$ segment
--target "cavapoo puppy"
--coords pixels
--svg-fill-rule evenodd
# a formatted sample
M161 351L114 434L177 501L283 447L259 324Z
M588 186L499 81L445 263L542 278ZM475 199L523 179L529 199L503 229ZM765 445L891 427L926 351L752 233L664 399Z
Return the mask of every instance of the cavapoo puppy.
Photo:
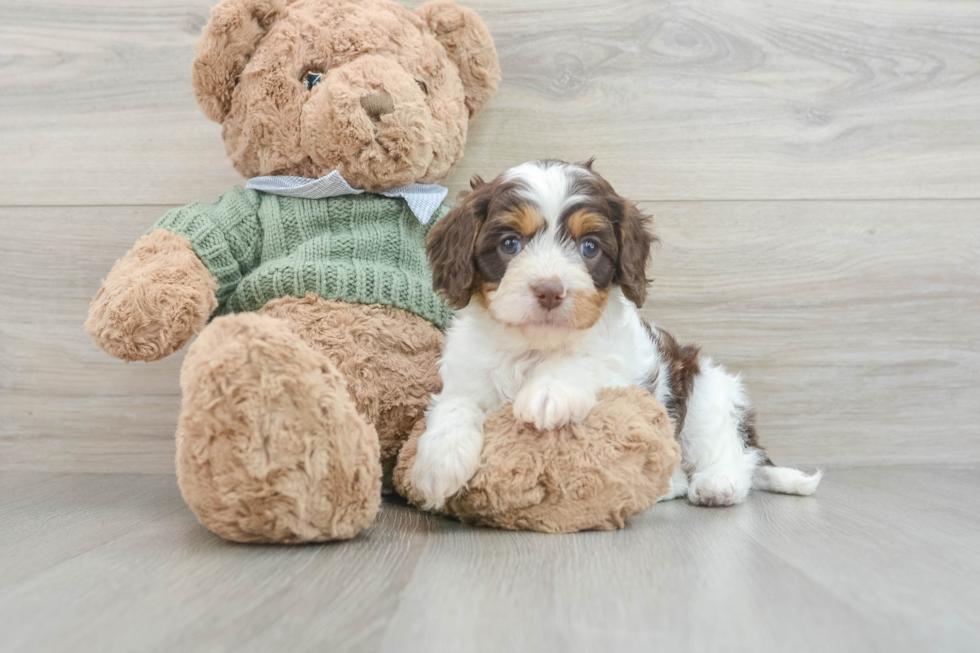
M673 478L667 499L686 495L693 504L720 506L743 502L751 487L782 493L806 495L814 492L822 476L773 466L757 439L753 412L740 379L699 353L698 348L679 344L669 333L642 320L638 312L647 294L646 265L654 238L649 231L649 219L592 169L592 165L550 160L521 164L488 183L476 178L469 193L431 230L427 245L436 290L459 312L450 327L441 366L443 390L432 399L410 482L425 495L427 509L438 509L472 477L480 463L485 416L511 401L516 418L547 430L583 419L594 405L600 388L636 385L646 388L668 408L682 452L682 465Z

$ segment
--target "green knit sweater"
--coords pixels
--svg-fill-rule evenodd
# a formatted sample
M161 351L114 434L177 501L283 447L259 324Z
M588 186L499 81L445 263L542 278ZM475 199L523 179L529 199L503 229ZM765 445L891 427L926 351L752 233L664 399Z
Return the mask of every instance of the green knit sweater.
M219 284L216 315L256 310L271 300L285 296L303 297L310 291L324 298L356 303L392 305L414 313L445 329L453 313L432 289L432 280L423 241L430 227L449 210L445 202L426 225L419 223L403 199L364 194L313 200L284 197L238 187L211 203L200 202L169 211L154 226L185 236Z

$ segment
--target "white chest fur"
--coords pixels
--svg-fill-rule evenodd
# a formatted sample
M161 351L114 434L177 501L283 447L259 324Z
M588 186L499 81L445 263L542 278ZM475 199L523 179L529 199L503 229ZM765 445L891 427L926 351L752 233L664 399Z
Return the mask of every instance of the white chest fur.
M601 318L592 328L581 331L557 332L552 329L538 333L495 323L480 307L468 307L460 312L451 327L442 366L443 381L476 398L482 410L494 411L514 399L527 380L541 365L566 360L574 361L595 387L616 387L630 385L646 385L654 379L653 393L662 401L668 400L669 381L655 344L651 339L635 308L617 289L611 294L608 307Z

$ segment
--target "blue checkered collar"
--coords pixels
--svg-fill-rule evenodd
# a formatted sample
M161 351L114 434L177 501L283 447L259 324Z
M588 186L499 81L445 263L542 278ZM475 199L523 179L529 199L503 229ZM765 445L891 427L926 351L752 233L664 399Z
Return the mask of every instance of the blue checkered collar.
M277 195L308 199L319 199L338 196L364 193L365 191L353 188L346 182L338 171L334 171L318 179L292 176L266 176L250 178L246 184L246 188ZM434 213L446 198L449 189L435 184L416 184L378 191L377 194L392 198L399 197L404 199L413 213L422 224L427 224Z

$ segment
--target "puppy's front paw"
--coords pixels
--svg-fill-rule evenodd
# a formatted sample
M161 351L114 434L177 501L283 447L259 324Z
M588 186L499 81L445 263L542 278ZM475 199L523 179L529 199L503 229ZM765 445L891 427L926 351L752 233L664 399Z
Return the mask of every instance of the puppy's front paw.
M518 392L513 405L514 414L517 419L532 424L540 430L548 430L560 427L570 423L583 421L596 403L596 394L589 389L561 383L533 382Z
M423 510L440 510L444 507L446 500L459 492L479 469L480 446L472 446L464 439L453 446L446 446L430 441L434 446L426 447L422 440L410 474L411 485L424 497ZM483 439L478 437L477 443Z

